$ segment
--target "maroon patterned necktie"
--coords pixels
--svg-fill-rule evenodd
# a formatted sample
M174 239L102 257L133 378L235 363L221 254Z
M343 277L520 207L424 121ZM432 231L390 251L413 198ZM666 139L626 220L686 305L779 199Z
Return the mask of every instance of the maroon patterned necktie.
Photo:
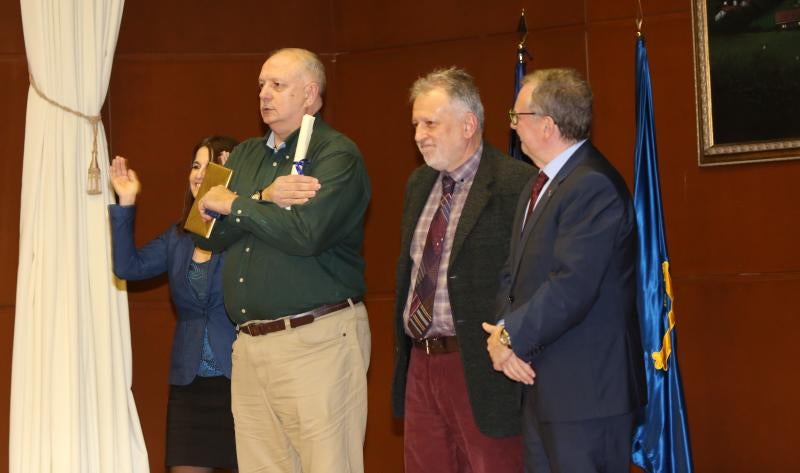
M421 339L430 327L433 317L432 313L441 256L450 214L452 198L455 182L451 177L444 175L442 179L442 196L438 207L432 219L427 235L420 265L418 270L408 318L408 330L416 339Z
M539 172L532 188L531 193L530 201L527 212L525 220L522 226L527 222L529 218L532 213L539 195L542 189L548 180L548 176L542 171Z

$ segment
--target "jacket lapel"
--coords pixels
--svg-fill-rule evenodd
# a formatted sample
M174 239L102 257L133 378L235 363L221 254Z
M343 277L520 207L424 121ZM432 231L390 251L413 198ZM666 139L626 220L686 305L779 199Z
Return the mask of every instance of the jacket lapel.
M520 240L526 240L532 230L536 225L540 217L546 208L551 198L556 191L560 183L558 176L550 184L543 195L539 199L538 203L534 209L533 212L525 223Z
M410 258L410 248L416 225L427 201L429 193L439 175L438 172L426 166L420 172L419 178L414 186L410 189L407 203L408 207L404 215L404 219L402 231L402 246L403 256Z
M494 174L493 170L494 164L493 160L487 155L490 147L484 143L484 150L470 190L462 210L455 232L450 256L449 267L452 267L453 263L456 259L462 247L465 240L477 222L483 210L490 200L491 194L491 186L494 180Z
M536 174L535 173L521 191L514 217L509 253L510 260L515 269L518 263L519 253L521 245L523 219L526 211L528 197L531 193L532 187L536 178Z
M186 233L179 233L176 228L177 237L173 254L175 259L172 268L177 269L176 277L180 279L179 285L193 298L195 297L187 277L189 266L193 253L194 244L192 238ZM179 281L170 280L170 283L173 284Z
M514 274L516 274L521 261L523 252L522 249L528 241L533 230L536 226L540 218L547 208L549 203L560 195L558 191L562 183L569 175L586 157L589 151L592 147L591 142L587 140L584 144L579 147L563 166L547 188L544 195L540 197L539 201L530 217L526 222L519 240L514 262ZM529 196L533 181L526 188ZM525 213L525 208L523 208L521 213Z

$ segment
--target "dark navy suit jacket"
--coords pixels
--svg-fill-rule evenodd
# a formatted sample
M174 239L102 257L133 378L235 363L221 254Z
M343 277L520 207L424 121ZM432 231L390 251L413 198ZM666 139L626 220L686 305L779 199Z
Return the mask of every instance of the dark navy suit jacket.
M517 230L511 241L509 258L501 274L498 319L503 318L515 353L532 364L537 376L530 392L535 397L536 415L543 422L565 422L611 416L632 412L647 401L636 301L635 259L636 223L630 195L623 178L588 140L577 149L550 183L522 230L522 224L532 184L528 183L518 203L514 225Z
M231 375L231 349L235 334L235 328L226 313L223 302L221 271L222 256L214 254L210 260L208 297L205 304L198 301L188 281L187 274L194 248L194 243L188 234L177 232L177 226L173 226L138 250L135 246L133 237L135 206L109 205L113 243L113 267L115 275L121 279L132 280L146 279L168 272L171 298L178 315L177 325L174 333L169 384L184 385L191 383L198 371L201 361L204 329L208 326L208 337L217 366L229 379Z

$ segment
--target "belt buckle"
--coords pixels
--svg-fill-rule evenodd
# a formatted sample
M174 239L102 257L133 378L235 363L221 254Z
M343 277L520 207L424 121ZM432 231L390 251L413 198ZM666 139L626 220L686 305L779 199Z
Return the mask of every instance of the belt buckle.
M426 352L427 355L430 355L430 339L426 338L424 340Z

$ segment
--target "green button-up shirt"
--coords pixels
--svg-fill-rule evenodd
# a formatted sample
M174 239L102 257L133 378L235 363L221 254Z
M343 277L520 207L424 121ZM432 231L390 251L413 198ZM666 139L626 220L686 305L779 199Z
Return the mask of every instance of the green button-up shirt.
M265 138L249 139L235 148L226 164L233 172L230 188L239 195L233 203L230 215L216 222L212 235L208 240L198 239L198 244L216 251L225 250L223 276L225 305L231 318L237 323L253 320L273 319L309 310L324 304L334 303L365 294L364 261L361 255L364 217L370 196L370 184L360 152L353 142L317 117L306 157L305 175L317 177L321 185L317 195L306 204L285 209L271 203L250 198L280 176L290 174L299 130L288 137L284 146L274 149L268 147Z

